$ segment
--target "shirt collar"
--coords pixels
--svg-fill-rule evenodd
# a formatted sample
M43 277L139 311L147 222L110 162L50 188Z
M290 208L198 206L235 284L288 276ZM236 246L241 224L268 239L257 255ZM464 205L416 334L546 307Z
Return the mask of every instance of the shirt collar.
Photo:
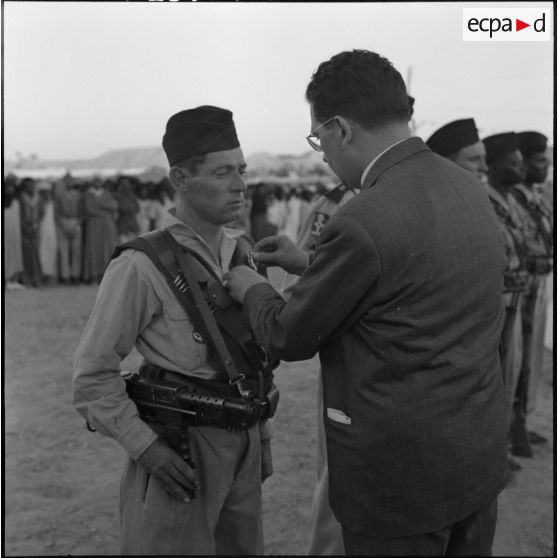
M528 202L529 202L533 201L534 197L533 190L532 190L523 184L521 183L520 183L515 185L515 188L520 191L523 192Z
M360 183L361 187L363 187L367 176L375 163L379 160L381 156L400 143L404 141L409 138L405 138L394 143L389 146L376 156L368 165L364 170L362 174Z
M493 186L488 183L484 183L487 190L489 197L503 207L509 210L509 205L508 200L501 195Z
M193 228L177 218L176 217L176 208L173 207L165 212L162 222L162 227L172 233L175 237L177 241L187 247L203 253L210 259L215 260L215 256L206 241ZM228 271L237 242L236 239L240 236L244 234L244 231L227 227L223 227L223 235L220 248L220 265L216 266L223 271ZM215 264L219 264L219 262L214 261Z

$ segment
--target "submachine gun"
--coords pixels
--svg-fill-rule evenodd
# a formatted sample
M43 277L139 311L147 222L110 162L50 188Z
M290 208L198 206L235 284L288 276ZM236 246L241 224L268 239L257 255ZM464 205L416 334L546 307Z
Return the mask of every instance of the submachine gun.
M128 394L138 407L142 419L150 423L157 423L173 428L185 429L189 426L213 426L225 429L248 429L260 421L272 417L278 404L279 392L273 385L265 396L262 392L256 396L242 398L224 394L220 397L209 393L207 387L200 382L147 365L141 368L141 373L127 373L123 375Z

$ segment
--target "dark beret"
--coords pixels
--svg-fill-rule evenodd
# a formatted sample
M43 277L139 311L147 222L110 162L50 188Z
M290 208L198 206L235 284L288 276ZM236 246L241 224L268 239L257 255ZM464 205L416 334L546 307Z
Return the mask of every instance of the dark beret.
M546 152L548 137L538 132L528 131L526 132L521 132L517 134L518 138L519 148L524 158L528 158L535 153Z
M468 146L480 141L477 128L473 118L467 118L450 122L433 133L426 143L433 151L445 157L451 155Z
M518 135L514 132L508 132L490 136L483 139L483 142L485 146L486 154L486 162L489 166L494 162L508 154L512 153L519 149Z
M207 153L234 149L240 146L232 116L232 111L213 106L201 106L196 108L182 111L174 115L168 120L162 144L169 162L171 166L190 157Z

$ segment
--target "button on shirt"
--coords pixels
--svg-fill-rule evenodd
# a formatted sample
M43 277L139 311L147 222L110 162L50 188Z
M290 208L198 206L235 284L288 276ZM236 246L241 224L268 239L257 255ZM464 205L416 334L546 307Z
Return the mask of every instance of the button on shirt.
M94 429L118 441L133 459L137 459L156 438L155 433L140 419L135 404L128 398L119 369L121 361L129 354L134 346L148 362L166 369L203 379L214 379L218 372L208 364L206 345L195 341L193 324L162 275L144 253L136 250L126 250L109 264L98 292L94 306L79 343L74 364L74 405ZM243 231L224 229L218 261L207 243L190 227L178 220L171 209L163 221L163 228L169 231L178 242L199 254L220 278L228 271L237 243L236 239Z

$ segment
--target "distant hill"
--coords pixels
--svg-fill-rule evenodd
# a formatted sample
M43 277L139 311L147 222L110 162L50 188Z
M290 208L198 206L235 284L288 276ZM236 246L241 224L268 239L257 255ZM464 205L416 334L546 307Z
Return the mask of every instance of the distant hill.
M4 162L4 175L16 171L18 175L28 170L39 172L42 170L48 173L49 169L66 169L70 171L111 171L117 174L132 170L134 174L155 168L167 172L169 167L165 154L161 147L142 147L110 150L97 157L91 159L71 160L44 160L33 158ZM246 157L250 177L278 176L288 176L292 175L307 176L316 174L329 177L333 176L328 166L323 162L321 153L310 151L301 155L273 155L265 152L252 154Z
M90 167L105 168L115 168L120 170L130 168L142 168L161 167L168 170L169 166L164 152L161 147L147 147L143 148L133 148L113 150L108 151L100 156L86 162Z
M78 160L74 159L51 160L31 159L29 158L18 161L4 161L5 173L9 172L13 169L26 169L33 170L64 167L70 171L81 169L96 169L100 170L109 169L120 171L127 169L146 169L154 167L161 167L168 170L168 164L163 149L159 147L145 147L143 148L134 148L110 150L99 156L91 159L82 159Z

